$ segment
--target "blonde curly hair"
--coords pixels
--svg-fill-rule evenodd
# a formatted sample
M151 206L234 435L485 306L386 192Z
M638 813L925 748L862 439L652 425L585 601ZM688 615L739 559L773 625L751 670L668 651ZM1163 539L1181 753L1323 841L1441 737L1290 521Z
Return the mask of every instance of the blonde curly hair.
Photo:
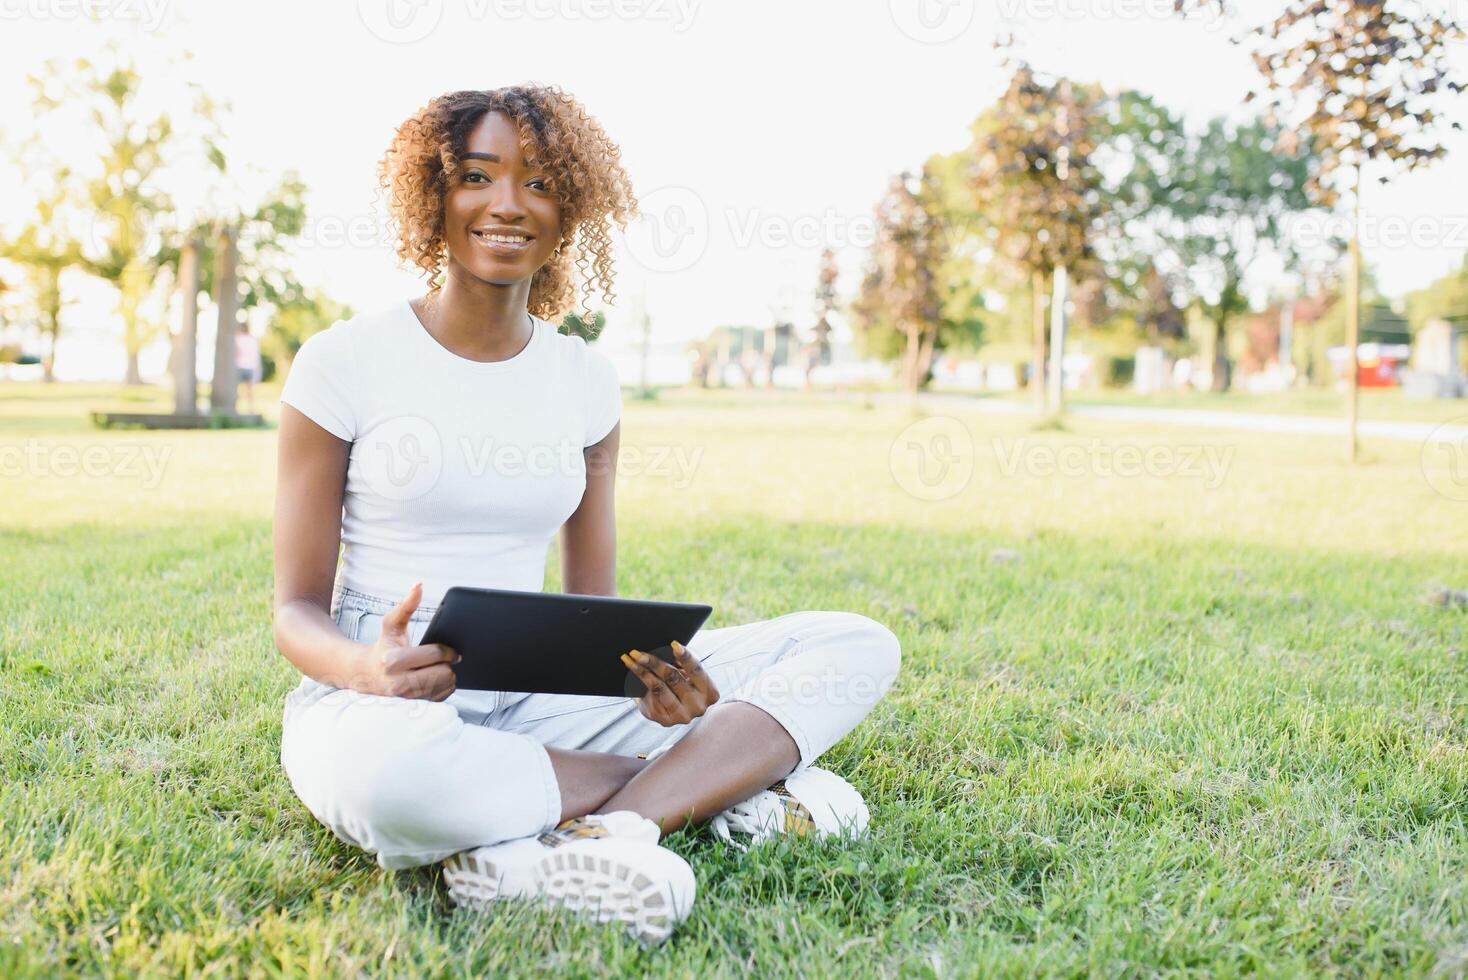
M396 253L405 263L422 271L432 291L441 287L447 255L444 233L444 195L460 175L459 159L469 134L487 112L498 111L515 121L528 163L544 170L561 208L561 242L549 261L533 275L528 307L533 315L555 321L598 290L609 304L613 299L614 263L611 236L612 223L624 228L637 214L637 203L628 178L620 163L620 150L575 98L553 86L515 86L492 90L454 92L433 99L398 128L379 166L379 182L388 199L389 214L397 233Z

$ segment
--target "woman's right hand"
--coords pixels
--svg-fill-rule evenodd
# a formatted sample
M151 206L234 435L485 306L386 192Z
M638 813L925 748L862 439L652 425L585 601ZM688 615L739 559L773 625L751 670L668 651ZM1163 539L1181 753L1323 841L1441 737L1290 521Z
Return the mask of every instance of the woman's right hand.
M380 634L368 650L363 663L364 668L354 680L353 689L366 693L394 697L442 701L454 692L457 678L450 665L461 659L455 650L443 644L412 645L408 630L410 618L421 600L422 582L413 585L403 600L384 615Z

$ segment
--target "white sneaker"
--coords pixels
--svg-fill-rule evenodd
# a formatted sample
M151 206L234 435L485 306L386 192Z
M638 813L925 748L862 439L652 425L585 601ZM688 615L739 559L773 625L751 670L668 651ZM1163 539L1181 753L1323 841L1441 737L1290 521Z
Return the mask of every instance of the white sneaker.
M686 860L658 844L659 834L656 824L628 810L573 819L537 837L514 840L458 853L444 861L444 876L451 899L458 905L479 904L503 898L537 899L549 905L562 907L600 922L623 922L639 940L652 944L666 939L691 910L696 891L696 880Z
M747 847L733 839L734 832L749 835L751 846L784 834L826 836L830 834L842 834L857 837L865 833L869 820L869 811L859 792L842 778L824 769L808 767L787 777L771 787L713 817L711 823L716 835L741 850Z

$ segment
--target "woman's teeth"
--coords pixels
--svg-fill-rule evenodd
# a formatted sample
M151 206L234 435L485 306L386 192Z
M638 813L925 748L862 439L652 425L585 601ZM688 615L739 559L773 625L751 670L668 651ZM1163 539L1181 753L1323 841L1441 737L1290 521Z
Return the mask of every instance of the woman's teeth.
M483 241L501 244L516 245L527 245L530 239L525 236L490 234L475 232L475 236Z

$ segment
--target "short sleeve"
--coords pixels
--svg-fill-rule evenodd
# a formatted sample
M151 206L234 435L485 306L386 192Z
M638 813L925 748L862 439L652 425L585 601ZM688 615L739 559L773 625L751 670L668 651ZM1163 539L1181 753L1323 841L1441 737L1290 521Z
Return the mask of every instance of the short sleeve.
M280 396L281 402L292 406L337 438L350 442L356 438L356 414L352 401L356 371L355 356L348 330L339 322L331 327L310 336L301 346L292 362Z
M604 353L594 347L587 346L586 418L587 422L584 446L591 446L605 438L619 420L621 411L621 392L620 381L614 364Z

